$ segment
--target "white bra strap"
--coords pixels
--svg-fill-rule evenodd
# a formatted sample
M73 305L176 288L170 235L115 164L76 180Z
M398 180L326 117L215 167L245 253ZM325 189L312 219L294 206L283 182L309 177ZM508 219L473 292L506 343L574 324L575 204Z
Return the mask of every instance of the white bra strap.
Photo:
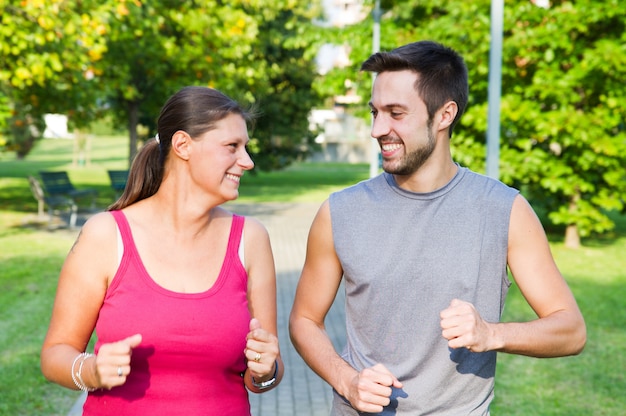
M120 230L116 223L117 243L118 264L118 268L121 263L122 258L124 251L124 247Z
M241 238L239 246L239 252L238 250L240 260L242 264L245 268L245 252L244 245L245 247L244 241L245 243L243 228L242 231Z

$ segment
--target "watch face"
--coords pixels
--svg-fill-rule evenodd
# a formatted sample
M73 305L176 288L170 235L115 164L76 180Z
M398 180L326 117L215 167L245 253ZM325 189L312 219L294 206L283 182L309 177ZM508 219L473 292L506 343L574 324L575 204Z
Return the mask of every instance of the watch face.
M274 384L276 380L276 378L272 378L272 379L259 383L259 387L261 388L265 388L270 386Z

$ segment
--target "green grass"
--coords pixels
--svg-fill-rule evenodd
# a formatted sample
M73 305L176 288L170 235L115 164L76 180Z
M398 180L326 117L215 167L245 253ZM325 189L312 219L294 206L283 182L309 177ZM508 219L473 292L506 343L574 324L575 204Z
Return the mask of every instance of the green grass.
M91 187L99 190L98 205L102 209L112 202L114 196L105 170L126 168L127 139L122 137L98 137L93 139L91 164L87 166L72 166L72 142L65 140L44 140L26 160L16 161L13 154L0 154L0 372L0 415L65 415L79 394L44 381L39 368L39 352L48 323L59 271L65 255L73 243L77 231L63 229L49 230L35 220L36 203L29 190L26 176L45 169L67 170L77 187ZM550 236L555 257L579 302L588 326L588 345L581 356L555 359L540 359L500 354L497 369L496 396L492 409L492 415L619 415L626 407L626 260L626 219L617 215L618 228L608 236L584 240L584 247L576 251L563 248L561 235ZM298 163L283 172L248 174L242 180L239 202L320 202L332 191L366 178L368 174L368 165ZM534 317L514 284L505 307L505 320L525 320Z
M79 395L46 382L42 376L39 367L39 355L41 346L48 324L61 263L73 241L73 236L68 233L43 232L30 229L8 231L4 228L0 237L0 327L0 366L2 373L0 380L0 415L65 415Z
M539 359L503 354L499 354L496 381L496 395L492 415L622 415L626 406L626 304L626 233L623 227L619 236L611 240L596 240L586 241L586 246L578 250L567 249L560 243L552 243L554 256L576 297L587 324L588 338L585 350L580 356L551 359ZM533 313L525 303L515 285L507 300L504 320L525 320L533 318Z

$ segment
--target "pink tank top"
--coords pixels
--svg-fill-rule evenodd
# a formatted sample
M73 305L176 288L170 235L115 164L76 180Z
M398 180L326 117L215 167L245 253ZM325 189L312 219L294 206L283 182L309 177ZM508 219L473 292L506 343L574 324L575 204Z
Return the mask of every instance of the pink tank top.
M127 219L121 211L112 211L121 233L124 251L119 268L106 294L96 325L97 342L95 348L96 354L102 343L114 342L138 333L142 335L142 343L133 350L130 374L125 385L109 390L98 390L89 394L84 406L84 415L188 415L250 415L248 394L243 382L242 373L247 369L244 353L250 318L247 302L247 274L238 256L244 218L233 214L228 246L219 277L207 292L188 294L170 291L158 285L147 273L136 249Z

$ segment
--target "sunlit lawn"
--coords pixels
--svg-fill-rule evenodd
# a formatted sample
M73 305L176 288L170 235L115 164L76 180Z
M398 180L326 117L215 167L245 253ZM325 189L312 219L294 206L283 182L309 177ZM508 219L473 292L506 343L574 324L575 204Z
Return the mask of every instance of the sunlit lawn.
M36 215L37 205L28 187L27 175L36 175L39 170L67 170L76 186L98 188L98 207L103 210L114 199L105 170L127 168L127 139L122 137L98 137L92 141L91 164L72 166L72 142L65 140L44 140L25 161L15 161L13 154L0 154L0 372L0 415L65 415L79 394L46 382L39 371L39 352L48 322L60 266L76 235L77 231L60 228L49 231ZM492 415L622 415L626 406L626 263L626 222L623 216L614 216L619 223L617 231L606 237L584 240L584 248L575 251L564 248L559 235L551 236L554 254L584 313L588 328L588 345L581 356L556 359L538 359L500 354L497 371L496 395ZM239 202L320 202L332 191L366 178L369 172L366 165L298 163L286 171L245 176L241 185ZM505 320L520 320L532 318L532 314L513 285L505 310Z
M496 398L492 415L626 415L626 300L626 228L622 219L620 236L611 239L586 241L587 246L575 251L565 248L559 243L552 244L554 254L579 303L587 324L588 342L584 351L580 356L552 359L539 359L503 354L499 354L496 381ZM520 320L532 318L532 314L515 287L513 293L508 297L504 320Z

